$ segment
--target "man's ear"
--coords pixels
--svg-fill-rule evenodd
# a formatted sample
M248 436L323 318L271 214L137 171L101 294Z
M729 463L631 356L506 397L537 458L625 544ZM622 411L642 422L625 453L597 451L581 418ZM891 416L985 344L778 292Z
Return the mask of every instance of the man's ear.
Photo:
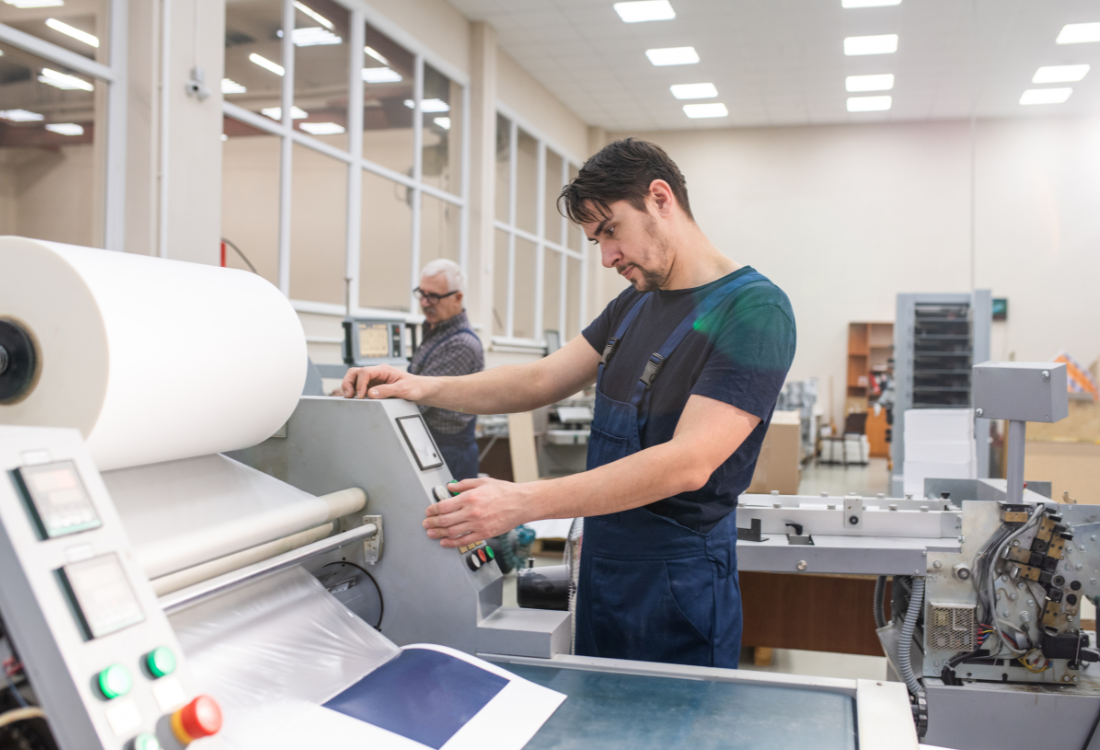
M460 291L456 293L455 297L457 302L461 305L464 299L464 293Z
M661 179L656 179L651 182L649 190L649 196L652 201L659 215L663 215L667 216L671 209L676 203L674 195L671 188L667 182Z

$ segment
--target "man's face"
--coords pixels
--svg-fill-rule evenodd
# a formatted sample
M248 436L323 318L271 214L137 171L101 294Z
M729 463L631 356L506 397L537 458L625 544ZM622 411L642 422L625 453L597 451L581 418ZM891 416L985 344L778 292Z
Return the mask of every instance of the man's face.
M671 258L668 241L661 233L656 218L648 211L640 211L625 200L611 204L609 213L595 221L583 224L582 228L589 240L599 242L603 267L614 269L637 289L644 292L660 288L667 279L671 270Z
M440 298L437 302L427 295L437 295L441 297L449 292L447 280L445 274L441 273L434 276L422 277L419 283L419 287L424 294L419 301L421 311L428 323L434 325L458 315L462 310L463 293L459 292L448 297Z

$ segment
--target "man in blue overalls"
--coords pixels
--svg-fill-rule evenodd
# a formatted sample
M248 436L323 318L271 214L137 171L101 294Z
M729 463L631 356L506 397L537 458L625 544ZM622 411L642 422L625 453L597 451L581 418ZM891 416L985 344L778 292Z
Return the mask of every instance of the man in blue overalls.
M585 516L576 617L577 654L720 667L737 667L741 633L741 605L737 575L735 510L739 494L749 486L760 448L795 350L795 320L787 295L758 272L725 256L707 239L693 219L683 175L663 150L652 144L630 138L610 144L589 160L563 192L558 204L600 247L604 267L613 268L631 284L576 338L550 356L533 363L496 368L467 377L421 379L383 366L350 372L343 385L346 397L401 398L470 413L522 412L566 398L595 382L597 396L586 473L523 485L479 478L457 484L458 496L429 507L424 524L428 535L448 548L491 537L531 520Z

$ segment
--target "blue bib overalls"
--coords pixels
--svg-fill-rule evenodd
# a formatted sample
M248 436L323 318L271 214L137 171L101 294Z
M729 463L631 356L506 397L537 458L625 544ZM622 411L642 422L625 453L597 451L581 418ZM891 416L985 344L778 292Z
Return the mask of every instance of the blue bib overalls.
M736 562L736 512L731 512L705 535L640 506L623 512L585 518L576 611L575 651L578 655L733 668L738 665L742 627L740 595ZM653 381L662 365L696 323L748 284L767 280L758 272L751 272L715 290L691 312L647 362L628 403L610 399L601 388L607 361L650 295L644 295L629 312L606 347L598 371L595 412L589 442L587 468L591 470L642 450L640 435L648 416Z

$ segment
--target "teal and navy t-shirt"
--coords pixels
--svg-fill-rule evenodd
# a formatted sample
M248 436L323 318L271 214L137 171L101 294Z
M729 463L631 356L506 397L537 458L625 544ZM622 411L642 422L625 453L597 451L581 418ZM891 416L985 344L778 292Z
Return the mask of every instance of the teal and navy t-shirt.
M706 533L736 507L738 496L748 488L773 411L795 353L796 330L793 312L786 293L769 281L742 288L731 300L726 300L690 332L670 356L654 383L648 419L641 434L642 449L671 440L690 395L699 395L725 402L762 419L742 445L712 474L705 487L647 505L650 511L670 518L695 531ZM604 374L601 388L606 397L627 402L650 354L657 351L681 321L706 297L730 281L752 271L748 265L723 278L694 289L652 292L618 345ZM642 293L631 287L623 291L583 332L587 341L600 353Z

